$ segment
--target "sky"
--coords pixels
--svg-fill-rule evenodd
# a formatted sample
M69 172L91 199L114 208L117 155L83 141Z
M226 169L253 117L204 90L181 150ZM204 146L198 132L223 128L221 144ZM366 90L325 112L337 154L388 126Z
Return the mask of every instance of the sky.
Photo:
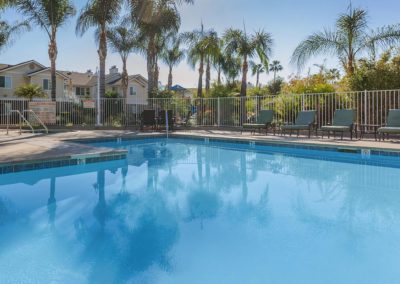
M272 60L279 60L284 69L279 75L286 78L299 71L294 66L290 65L290 57L299 42L314 32L333 27L335 20L339 14L345 12L349 5L350 0L195 0L195 5L181 5L179 9L182 17L181 31L190 31L199 27L202 21L206 29L213 29L221 35L227 27L242 28L245 24L247 32L252 32L262 29L272 34L274 40ZM58 36L58 52L57 69L63 70L84 72L89 69L95 70L98 65L97 47L94 38L94 30L89 30L83 37L77 37L75 33L76 16L60 29ZM32 31L21 35L15 42L0 53L0 63L13 64L33 59L49 67L49 61L47 52L48 38L46 34L35 26ZM352 6L366 9L369 14L369 27L374 28L391 24L400 23L400 0L352 0ZM185 87L195 87L197 83L198 73L184 61L174 69L174 84L179 84ZM128 73L133 74L141 74L147 77L145 57L138 55L132 55L128 61ZM320 64L326 59L327 68L340 68L336 58L329 56L320 56L309 61L308 66L301 72L317 72L316 64ZM24 19L21 15L12 10L6 10L0 18L12 22ZM110 51L107 60L107 68L116 65L121 70L121 61L118 55ZM167 83L168 67L160 63L160 79L163 84ZM77 8L78 13L85 4L87 0L71 0ZM274 76L270 74L263 74L260 79L261 83L265 84ZM254 83L255 78L250 76L250 81ZM217 76L212 72L213 80Z

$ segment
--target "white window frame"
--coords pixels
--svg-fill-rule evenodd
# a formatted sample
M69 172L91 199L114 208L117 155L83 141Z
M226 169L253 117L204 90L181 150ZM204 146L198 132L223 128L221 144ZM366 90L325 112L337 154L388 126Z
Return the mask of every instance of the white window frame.
M0 87L0 88L5 89L12 89L13 83L12 78L11 76L1 75L0 77L4 77L4 87ZM7 79L9 79L9 83L10 83L9 87L7 87Z
M51 84L51 80L47 78L44 78L42 81L42 89L45 91L51 91L52 88ZM44 87L44 83L46 79L48 81L47 85L48 83L48 87L46 90Z
M138 91L136 86L130 86L129 89L129 95L132 96L137 96ZM134 92L131 91L134 90Z

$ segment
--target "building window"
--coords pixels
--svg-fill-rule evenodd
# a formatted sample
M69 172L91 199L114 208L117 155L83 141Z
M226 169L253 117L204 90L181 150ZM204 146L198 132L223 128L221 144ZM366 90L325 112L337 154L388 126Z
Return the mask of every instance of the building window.
M43 79L43 86L42 84L43 90L47 91L50 90L51 90L51 81L48 79Z
M12 87L12 78L8 76L0 76L0 88L11 89Z
M76 96L84 96L89 95L89 88L80 87L76 87L75 92Z
M129 91L130 89L129 93L132 97L133 96L137 95L136 87L134 86L130 86Z

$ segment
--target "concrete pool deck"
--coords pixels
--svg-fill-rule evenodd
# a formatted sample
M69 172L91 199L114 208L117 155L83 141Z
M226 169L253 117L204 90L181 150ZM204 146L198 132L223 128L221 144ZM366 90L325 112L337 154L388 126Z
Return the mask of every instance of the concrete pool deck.
M111 155L120 154L122 151L105 148L99 148L84 144L74 143L73 140L116 138L133 138L165 136L165 133L157 132L146 132L115 130L79 130L75 131L61 132L51 133L46 135L25 133L21 135L17 132L12 132L7 136L4 132L0 132L0 164L20 163L32 161L58 159L83 155L81 156ZM249 132L242 135L238 131L218 130L197 130L190 129L186 130L179 130L172 133L172 137L206 137L219 139L265 142L272 143L299 144L303 145L348 148L363 148L380 150L385 151L400 151L400 139L392 139L383 142L375 141L374 139L356 140L351 141L348 137L343 140L314 137L310 139L304 136L297 137L265 135L260 134L252 135Z

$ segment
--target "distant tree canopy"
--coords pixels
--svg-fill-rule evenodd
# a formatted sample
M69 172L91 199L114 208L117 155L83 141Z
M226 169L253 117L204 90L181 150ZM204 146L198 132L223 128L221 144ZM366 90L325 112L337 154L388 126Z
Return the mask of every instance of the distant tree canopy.
M364 59L357 61L357 67L353 76L348 79L349 88L356 91L367 90L379 90L400 89L400 51L398 50L394 51L390 50L383 53L377 61Z

